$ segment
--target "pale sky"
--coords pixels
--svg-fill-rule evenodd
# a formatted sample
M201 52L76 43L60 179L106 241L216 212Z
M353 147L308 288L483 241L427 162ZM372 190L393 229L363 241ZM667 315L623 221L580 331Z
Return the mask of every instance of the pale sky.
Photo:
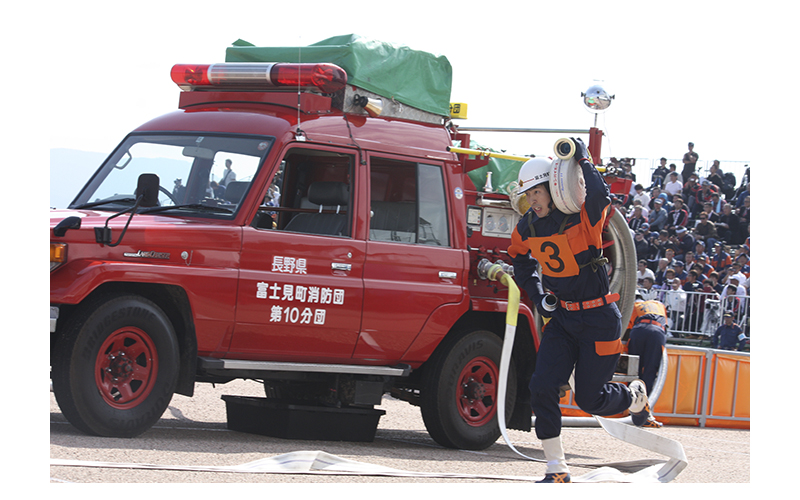
M259 46L304 46L332 36L352 33L446 56L454 68L451 101L468 103L469 117L462 126L557 128L590 128L595 117L584 108L580 94L598 79L616 96L610 109L599 117L598 126L606 132L602 156L680 159L691 140L702 159L756 161L759 147L747 138L759 105L760 69L780 60L781 39L765 39L781 32L752 34L760 16L750 2L668 2L657 8L643 2L548 2L544 8L539 3L433 2L410 1L393 4L363 1L282 3L262 1L236 1L227 5L145 0L117 8L106 2L52 3L49 14L64 21L50 24L48 52L36 55L49 62L38 76L55 79L48 96L49 148L68 148L97 152L109 152L131 128L176 108L179 90L168 75L173 64L224 62L225 49L239 37ZM475 133L472 137L487 146L520 154L550 154L557 135Z

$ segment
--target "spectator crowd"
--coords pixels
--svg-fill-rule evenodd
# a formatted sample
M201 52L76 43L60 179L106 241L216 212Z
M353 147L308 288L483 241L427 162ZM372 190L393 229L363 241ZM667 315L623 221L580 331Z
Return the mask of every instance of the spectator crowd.
M637 179L631 170L636 160L631 158L611 159L606 168L620 180L631 180L630 193L615 196L614 206L624 215L633 234L638 265L637 280L639 289L645 300L658 300L666 306L668 314L668 336L712 340L712 347L718 347L714 333L723 324L723 317L728 313L749 338L750 284L750 173L748 167L738 185L734 175L721 169L718 159L706 169L697 169L698 155L690 142L689 150L683 157L681 169L663 157L649 180ZM741 342L738 347L744 348L745 343Z

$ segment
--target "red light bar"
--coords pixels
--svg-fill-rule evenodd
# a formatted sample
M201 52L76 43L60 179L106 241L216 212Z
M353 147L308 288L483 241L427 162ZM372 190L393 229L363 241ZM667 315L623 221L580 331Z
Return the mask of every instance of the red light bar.
M325 93L330 93L342 89L347 83L347 73L338 66L327 63L220 63L211 65L175 64L171 70L171 79L183 90L211 89L265 90L279 88L315 88Z

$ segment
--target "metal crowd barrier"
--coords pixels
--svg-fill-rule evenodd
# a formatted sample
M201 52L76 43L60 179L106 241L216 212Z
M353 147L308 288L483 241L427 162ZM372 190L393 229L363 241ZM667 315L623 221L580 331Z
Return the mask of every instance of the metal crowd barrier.
M668 317L668 323L667 330L669 343L699 344L705 340L710 341L715 331L723 322L723 313L732 312L735 321L749 338L750 314L750 295L729 295L721 298L717 295L704 292L688 292L681 290L664 290L657 292L656 299L663 303L667 307Z

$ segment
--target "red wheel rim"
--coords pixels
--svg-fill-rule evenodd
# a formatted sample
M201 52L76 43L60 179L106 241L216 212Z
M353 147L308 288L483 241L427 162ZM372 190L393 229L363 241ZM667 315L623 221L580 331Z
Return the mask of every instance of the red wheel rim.
M151 393L158 371L158 359L154 342L148 334L136 327L126 327L113 332L102 344L95 363L95 379L98 390L108 405L120 409L129 409L138 405Z
M496 409L498 378L498 371L494 362L486 357L478 357L471 360L464 368L459 377L459 389L457 393L457 405L460 414L467 424L474 426L482 426L495 415Z

